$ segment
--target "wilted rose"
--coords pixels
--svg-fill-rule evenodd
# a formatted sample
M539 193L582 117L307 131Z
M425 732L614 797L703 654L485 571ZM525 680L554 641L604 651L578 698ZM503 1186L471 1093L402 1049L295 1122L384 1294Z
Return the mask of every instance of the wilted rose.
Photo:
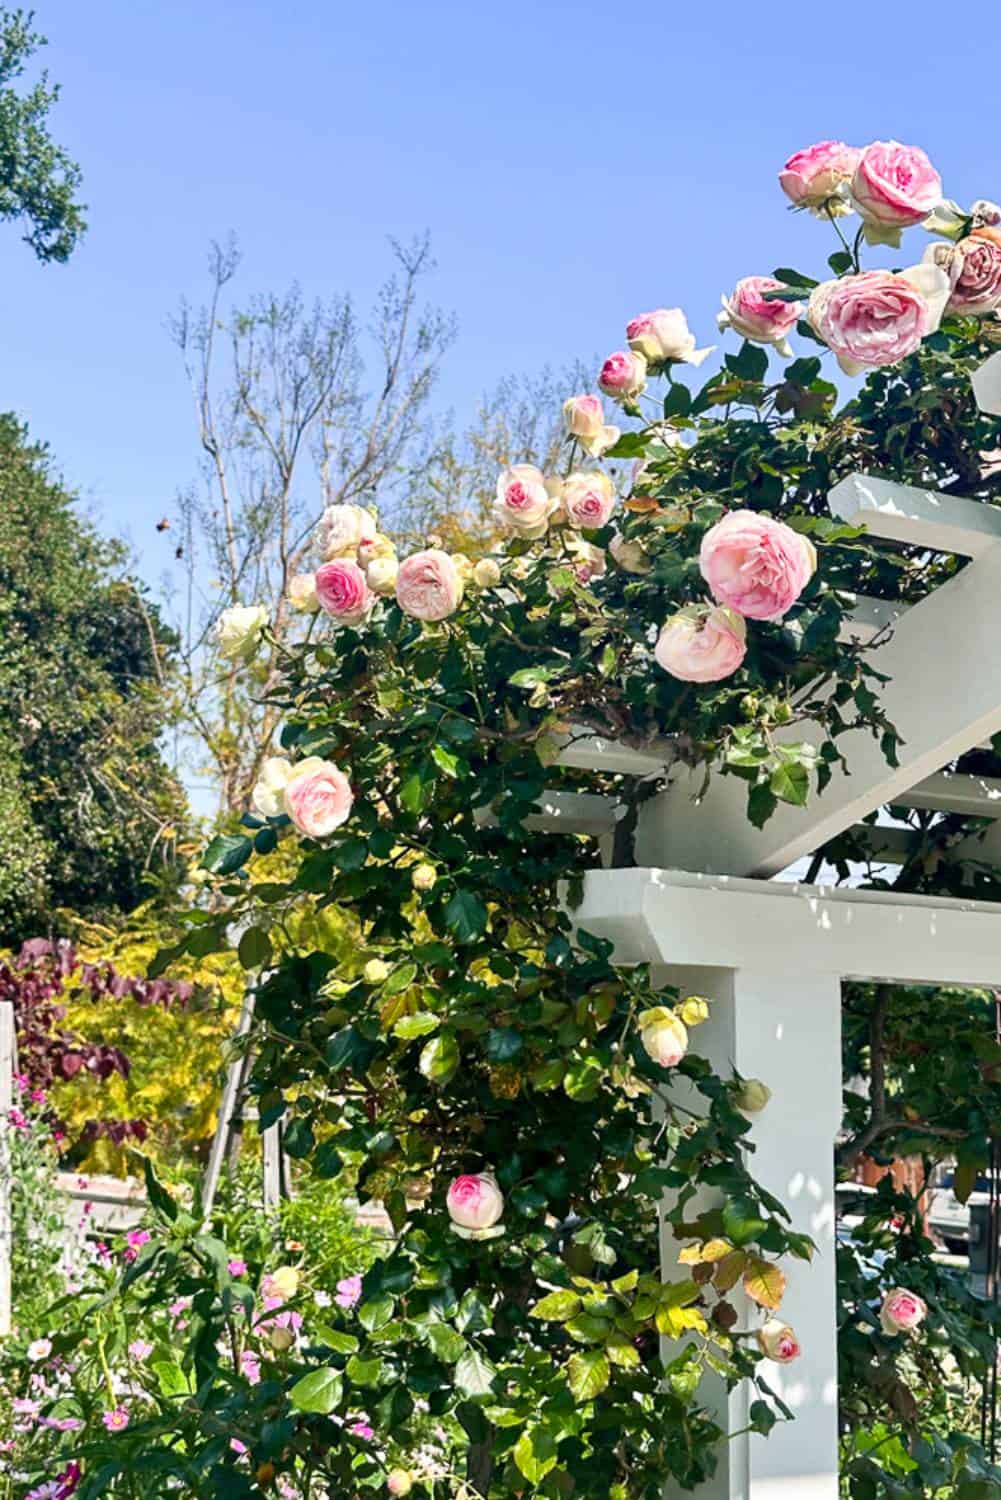
M652 570L653 560L638 541L617 536L612 539L609 549L616 563L623 571L635 575L644 575Z
M959 315L982 316L997 311L1001 305L1001 230L987 226L975 230L955 244L937 243L927 246L923 259L942 269L949 278L950 290L946 311Z

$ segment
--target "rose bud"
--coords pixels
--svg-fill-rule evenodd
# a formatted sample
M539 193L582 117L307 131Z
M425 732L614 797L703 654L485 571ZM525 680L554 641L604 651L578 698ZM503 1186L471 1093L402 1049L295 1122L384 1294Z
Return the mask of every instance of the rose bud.
M701 545L699 563L701 573L717 601L745 617L760 620L779 620L792 607L809 581L816 567L816 552L808 539L783 523L747 510L730 512L706 532Z
M485 558L479 560L474 566L472 575L474 583L479 587L485 589L495 587L501 580L501 570L499 565L493 558Z
M755 1079L745 1080L735 1097L735 1102L738 1109L745 1113L758 1113L766 1107L773 1092L762 1081Z
M671 1067L677 1065L687 1053L688 1037L687 1029L678 1016L663 1008L657 1007L642 1014L639 1019L641 1042L650 1059L660 1067Z
M630 351L640 355L652 368L675 362L688 362L698 367L713 351L711 347L696 349L696 337L690 332L684 312L680 308L662 309L640 314L627 325L626 332Z
M377 985L382 983L387 979L390 972L389 966L383 961L377 958L373 958L366 963L363 972L363 976L366 982L372 985Z
M756 1331L756 1340L763 1355L774 1362L782 1364L790 1363L801 1355L801 1347L792 1328L777 1319L771 1319Z
M416 891L423 892L430 891L435 886L437 879L437 873L434 866L428 863L420 863L413 868L411 878L412 886Z
M802 303L766 299L765 292L783 290L783 283L771 277L749 276L738 281L731 297L722 299L723 311L716 316L719 329L730 328L752 342L774 345L776 351L784 357L789 357L793 353L787 336L794 329L804 310Z
M891 1335L915 1330L926 1317L928 1309L924 1300L915 1293L903 1288L894 1288L888 1292L884 1298L879 1315L884 1332Z
M269 1340L275 1352L287 1352L294 1345L296 1337L292 1329L282 1326L274 1326L269 1333Z
M780 186L795 206L810 209L816 216L825 216L828 212L837 217L851 211L847 187L856 169L861 154L860 150L836 141L821 141L790 156L779 176Z
M655 659L662 669L681 681L705 683L723 680L739 668L746 653L746 627L743 619L731 609L718 607L708 610L697 607L690 607L669 619L662 627L654 648Z
M643 356L631 351L617 351L607 358L601 368L598 378L598 384L602 391L614 400L621 402L630 402L643 391L646 385L647 363Z
M684 998L677 1007L677 1013L685 1025L690 1028L703 1023L710 1017L710 1005L708 1000L700 996L692 995Z
M413 1488L413 1482L410 1473L401 1469L393 1469L387 1479L387 1491L394 1496L406 1496L410 1494Z
M619 428L605 423L601 398L590 393L569 398L563 405L564 426L569 436L576 437L590 457L598 457L617 442L621 434Z
M447 1192L446 1207L453 1224L468 1230L483 1230L491 1228L498 1223L503 1214L504 1200L493 1173L488 1171L477 1174L460 1175L452 1182Z

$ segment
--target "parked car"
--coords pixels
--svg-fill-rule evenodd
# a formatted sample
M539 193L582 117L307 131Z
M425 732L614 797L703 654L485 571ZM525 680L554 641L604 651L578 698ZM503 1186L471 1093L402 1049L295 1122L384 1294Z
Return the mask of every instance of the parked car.
M964 1204L955 1195L955 1176L953 1168L947 1168L929 1190L928 1225L934 1235L952 1254L963 1255L969 1252L970 1230L970 1209L972 1204L985 1204L989 1201L991 1186L991 1175L986 1173L979 1175L968 1200Z
M861 1183L848 1181L835 1184L835 1206L838 1238L849 1238L851 1233L872 1210L872 1201L876 1196L877 1191L875 1187Z

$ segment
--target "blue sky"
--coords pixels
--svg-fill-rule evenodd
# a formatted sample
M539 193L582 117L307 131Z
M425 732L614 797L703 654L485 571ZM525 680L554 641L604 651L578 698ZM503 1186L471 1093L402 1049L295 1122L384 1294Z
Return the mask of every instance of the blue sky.
M5 310L0 405L23 414L104 528L130 536L147 577L156 579L169 549L153 528L197 462L187 386L163 322L182 292L200 296L207 242L235 230L246 254L239 284L248 292L300 280L309 297L350 289L364 304L387 268L385 237L430 229L439 263L431 294L459 317L460 337L447 362L439 402L463 415L500 376L619 347L626 318L655 306L682 304L701 343L711 341L719 295L739 276L790 263L820 273L831 232L786 210L774 176L791 150L831 135L857 143L891 137L925 146L957 200L1001 196L1001 148L990 120L988 29L946 25L940 5L879 3L852 15L809 6L769 12L742 4L626 7L513 0L505 4L242 0L37 0L37 22L50 39L45 62L63 87L54 130L82 164L92 229L68 267L38 267L11 227L0 231Z

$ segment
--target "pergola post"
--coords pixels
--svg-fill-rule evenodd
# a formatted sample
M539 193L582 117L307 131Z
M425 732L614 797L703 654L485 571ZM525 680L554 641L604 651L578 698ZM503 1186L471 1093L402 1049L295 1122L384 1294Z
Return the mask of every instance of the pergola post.
M795 972L780 964L781 933L774 931L776 968L737 969L667 966L658 973L685 992L703 994L713 1001L710 1020L698 1029L693 1044L723 1075L736 1068L742 1075L761 1079L775 1091L766 1109L753 1116L751 1169L761 1185L786 1204L795 1229L813 1237L818 1251L811 1263L786 1258L788 1286L779 1316L794 1327L805 1352L792 1366L762 1365L768 1383L795 1414L795 1422L778 1425L767 1439L744 1432L751 1392L741 1387L728 1397L721 1382L706 1391L726 1431L741 1434L722 1448L716 1478L697 1492L700 1500L838 1500L838 1473L834 1143L841 1115L840 1034L840 977L834 974ZM677 1279L679 1242L665 1232L662 1247L664 1279ZM759 1326L765 1315L742 1295L737 1302L741 1329Z

